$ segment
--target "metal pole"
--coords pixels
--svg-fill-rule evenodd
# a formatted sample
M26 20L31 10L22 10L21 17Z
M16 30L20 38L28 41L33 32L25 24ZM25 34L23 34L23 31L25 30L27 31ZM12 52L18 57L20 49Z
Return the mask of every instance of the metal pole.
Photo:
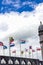
M20 45L20 58L21 56L21 43Z
M37 60L38 58L38 53L36 49Z
M25 50L25 58L26 56L26 48Z
M33 51L32 53L32 59L33 57Z
M9 56L11 56L10 44L10 40L9 43Z
M3 50L3 57L5 55L4 51L4 47Z

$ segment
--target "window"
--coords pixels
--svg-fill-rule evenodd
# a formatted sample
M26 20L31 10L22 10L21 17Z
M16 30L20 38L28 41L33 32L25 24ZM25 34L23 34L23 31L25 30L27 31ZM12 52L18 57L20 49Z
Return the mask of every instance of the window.
M19 61L17 60L15 60L15 64L19 64Z
M9 58L8 64L13 64L13 61L10 59Z
M1 60L1 64L6 64L6 62L4 58Z

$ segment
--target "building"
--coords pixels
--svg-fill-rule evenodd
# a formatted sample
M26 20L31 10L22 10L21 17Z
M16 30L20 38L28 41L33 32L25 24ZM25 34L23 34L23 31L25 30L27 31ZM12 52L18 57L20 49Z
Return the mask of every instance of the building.
M42 54L42 61L43 59L43 25L41 21L40 24L40 25L38 29L40 41L40 43Z

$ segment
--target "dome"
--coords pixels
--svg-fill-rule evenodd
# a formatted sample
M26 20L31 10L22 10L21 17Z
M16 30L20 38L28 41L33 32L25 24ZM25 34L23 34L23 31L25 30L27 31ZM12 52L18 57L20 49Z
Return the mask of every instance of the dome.
M43 31L43 25L41 21L40 24L38 31Z

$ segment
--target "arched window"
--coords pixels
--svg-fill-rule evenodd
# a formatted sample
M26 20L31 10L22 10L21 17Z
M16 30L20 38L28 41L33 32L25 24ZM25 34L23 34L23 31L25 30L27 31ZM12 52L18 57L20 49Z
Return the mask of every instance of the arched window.
M21 61L21 64L25 65L25 61Z
M41 63L39 64L41 65Z
M15 60L15 64L19 64L19 61L17 60Z
M8 61L8 64L13 64L13 62L10 58Z
M36 63L34 62L31 63L34 65L36 65Z
M1 64L6 64L6 62L4 58L1 60Z
M31 63L32 62L28 61L27 65L31 65Z

